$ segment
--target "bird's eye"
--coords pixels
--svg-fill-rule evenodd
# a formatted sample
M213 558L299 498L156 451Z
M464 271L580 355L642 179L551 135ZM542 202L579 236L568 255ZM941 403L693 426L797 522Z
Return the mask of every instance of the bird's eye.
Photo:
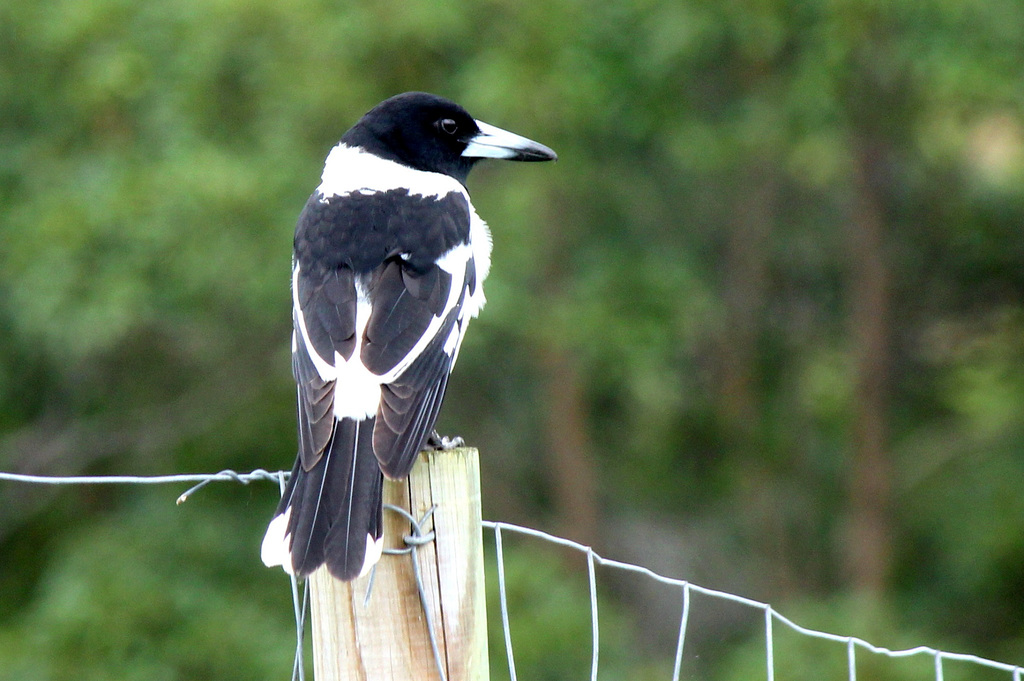
M438 121L437 126L445 133L449 135L454 135L458 130L458 126L455 120L447 118Z

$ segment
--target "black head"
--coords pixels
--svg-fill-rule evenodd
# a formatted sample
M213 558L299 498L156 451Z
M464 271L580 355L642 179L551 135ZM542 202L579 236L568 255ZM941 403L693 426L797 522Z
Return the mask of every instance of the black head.
M429 93L409 92L385 100L366 114L343 136L342 141L349 146L357 146L371 153L419 170L442 173L453 177L464 183L474 163L484 157L529 161L552 160L556 158L555 153L543 145L475 120L465 109L451 101Z

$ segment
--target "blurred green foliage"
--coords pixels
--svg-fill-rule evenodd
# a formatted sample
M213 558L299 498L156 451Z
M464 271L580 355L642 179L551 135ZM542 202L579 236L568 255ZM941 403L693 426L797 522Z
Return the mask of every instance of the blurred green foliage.
M239 533L240 524L252 532L258 532L256 518L239 521L236 504L205 504L201 514L167 514L167 499L148 494L127 503L120 512L84 526L55 552L35 586L37 596L7 624L0 636L0 679L94 679L257 678L277 670L285 678L295 652L285 643L294 639L294 625L285 617L275 616L275 610L290 610L290 597L270 575L252 574L248 533Z
M403 2L10 0L0 5L0 469L47 473L160 473L288 467L294 450L287 280L293 223L335 140L357 117L386 96L414 88L450 96L482 119L543 141L561 154L556 166L481 166L469 181L478 210L492 225L496 243L486 311L467 337L440 425L482 449L486 516L552 529L661 572L766 600L799 620L890 646L931 644L1024 662L1024 212L1024 6L1016 0L840 0L550 2L407 0ZM277 495L272 488L207 490L179 509L172 490L60 490L0 485L0 679L286 677L291 667L291 613L285 578L260 566L256 547ZM582 568L525 543L509 549L514 634L522 678L580 678L588 672L589 622ZM602 595L604 678L665 678L674 648L679 602L626 580L612 580ZM755 625L724 612L696 614L686 671L700 678L759 678L764 648ZM817 644L780 641L779 677L819 678ZM905 678L902 669L879 663L876 678ZM500 637L490 645L497 679L502 668Z

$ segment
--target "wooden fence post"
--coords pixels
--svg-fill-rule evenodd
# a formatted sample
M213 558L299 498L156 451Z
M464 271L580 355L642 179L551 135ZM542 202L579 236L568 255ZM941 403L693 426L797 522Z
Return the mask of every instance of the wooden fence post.
M385 481L383 502L407 509L418 521L433 506L437 508L421 528L424 533L435 531L435 540L417 548L417 559L441 663L448 681L485 681L489 678L487 648L478 451L470 447L450 450L422 452L407 481ZM322 568L310 576L314 671L315 681L438 679L438 673L410 555L385 555L377 566L370 602L363 605L369 576L346 583L334 579ZM384 511L385 547L403 548L403 537L410 534L410 523L395 512Z

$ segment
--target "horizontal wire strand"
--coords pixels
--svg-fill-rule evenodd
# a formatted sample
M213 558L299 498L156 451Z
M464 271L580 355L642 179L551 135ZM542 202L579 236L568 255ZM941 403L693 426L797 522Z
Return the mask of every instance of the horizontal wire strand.
M699 586L686 580L664 576L646 567L603 557L589 546L538 530L505 522L483 520L482 526L495 532L502 617L511 676L515 680L504 577L504 560L502 546L502 531L524 535L581 552L586 556L589 564L636 573L661 583L681 587L686 595L685 618L689 616L689 595L695 593L763 610L770 633L773 620L800 634L813 638L845 644L848 649L848 671L850 680L855 679L855 649L859 647L871 653L893 658L901 658L919 655L931 656L934 660L936 678L942 681L944 661L964 662L1011 673L1013 681L1024 681L1024 667L998 661L967 653L953 653L926 646L897 650L873 644L860 638L834 634L801 626L778 612L769 604L731 593ZM181 474L146 476L120 475L85 476L50 476L12 473L0 471L0 481L29 484L59 485L132 484L148 485L197 483L177 498L179 504L208 483L216 481L231 481L246 485L256 481L268 481L281 485L291 473L284 471L271 472L264 469L255 469L245 474L227 469L213 474ZM596 591L591 587L592 614L596 608ZM681 646L676 663L681 659ZM685 620L681 624L685 631Z
M687 588L692 592L758 609L770 614L774 621L783 625L795 632L810 637L860 647L872 653L892 658L901 658L919 655L934 657L940 655L943 660L959 661L1013 673L1015 681L1024 681L1024 667L989 659L972 654L946 652L927 646L898 650L876 645L860 638L834 634L812 629L799 625L772 608L769 604L731 593L700 586L684 580L664 576L642 566L602 557L586 545L538 530L500 521L485 521L481 524L486 528L521 534L575 550L588 556L593 555L593 560L600 566L641 574L660 583Z

